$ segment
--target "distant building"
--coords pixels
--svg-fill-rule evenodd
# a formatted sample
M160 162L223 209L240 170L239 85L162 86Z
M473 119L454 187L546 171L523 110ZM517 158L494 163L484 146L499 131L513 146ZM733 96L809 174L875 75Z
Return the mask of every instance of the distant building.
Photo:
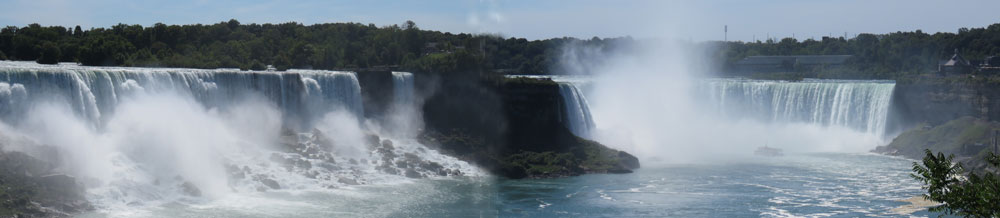
M979 72L985 74L1000 74L1000 56L989 56L991 57L987 57L979 67Z
M760 73L783 72L791 72L797 69L832 68L842 67L853 55L797 55L795 56L750 56L736 62L733 67L735 71L741 73Z
M444 52L442 48L440 46L439 48L439 43L433 42L427 42L429 43L425 43L423 50L424 55Z
M973 68L969 61L959 55L958 50L959 49L955 49L955 53L950 59L939 65L939 72L944 75L967 74L972 72Z
M1000 56L990 56L986 58L984 62L984 66L993 67L1000 67Z
M458 50L463 50L466 48L463 46L454 46L449 43L427 42L422 50L424 56L425 55L443 53L452 53Z

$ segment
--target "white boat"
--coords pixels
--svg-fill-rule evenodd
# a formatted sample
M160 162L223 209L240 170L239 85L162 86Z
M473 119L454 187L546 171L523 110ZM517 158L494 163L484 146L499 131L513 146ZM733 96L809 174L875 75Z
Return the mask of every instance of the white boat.
M777 148L768 147L766 144L765 146L757 148L754 153L755 155L773 157L783 156L783 153L781 149Z

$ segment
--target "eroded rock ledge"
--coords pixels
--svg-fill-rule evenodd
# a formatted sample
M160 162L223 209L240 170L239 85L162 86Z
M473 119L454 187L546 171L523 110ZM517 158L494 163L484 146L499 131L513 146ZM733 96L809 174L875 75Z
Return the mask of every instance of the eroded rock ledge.
M74 214L94 209L84 197L84 191L82 186L74 177L60 173L54 170L57 163L41 160L23 152L13 151L3 151L4 145L0 144L0 217L69 217ZM42 156L54 156L58 154L50 153ZM46 149L50 152L56 152L52 149Z
M565 127L563 114L560 107L561 97L558 84L550 80L521 78L513 79L500 76L477 76L443 75L448 79L431 79L437 88L424 104L424 119L427 125L419 139L426 145L437 146L447 153L477 164L498 175L509 178L547 178L573 176L589 173L629 173L640 166L637 158L628 153L610 148L597 142L575 136Z

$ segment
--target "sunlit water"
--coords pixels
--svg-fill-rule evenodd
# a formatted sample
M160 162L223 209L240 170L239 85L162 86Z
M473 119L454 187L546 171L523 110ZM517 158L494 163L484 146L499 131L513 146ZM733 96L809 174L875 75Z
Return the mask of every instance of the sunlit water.
M908 176L912 160L869 154L814 153L810 154L790 154L783 157L766 158L762 157L717 164L690 164L643 168L631 174L595 174L569 178L528 180L498 180L493 177L473 177L407 180L392 184L352 186L328 190L273 191L257 193L235 194L218 199L201 199L175 202L151 207L134 207L129 210L101 211L83 215L83 217L391 217L895 217L934 217L938 215L924 211L902 215L891 210L909 204L900 200L923 194L918 182Z
M869 154L794 154L770 159L764 157L715 165L674 165L641 169L632 174L618 175L587 175L578 177L542 180L507 180L500 183L500 215L506 217L596 217L829 217L883 217L936 216L925 211L909 214L895 214L890 210L909 203L899 201L922 193L919 183L908 176L912 160Z

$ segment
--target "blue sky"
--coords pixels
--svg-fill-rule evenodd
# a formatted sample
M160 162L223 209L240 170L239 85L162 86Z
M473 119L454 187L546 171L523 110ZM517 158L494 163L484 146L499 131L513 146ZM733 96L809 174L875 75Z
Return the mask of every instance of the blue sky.
M294 21L307 24L331 22L356 22L383 25L399 24L412 19L422 28L452 32L483 33L498 33L508 36L535 39L568 36L584 38L598 37L632 36L638 38L668 38L700 40L720 40L724 38L723 25L729 25L729 39L749 41L755 38L763 40L767 36L775 37L818 38L828 35L838 36L862 33L881 33L921 29L926 32L954 32L961 27L981 27L1000 22L1000 0L937 1L933 0L725 0L705 1L633 0L579 0L575 1L537 0L466 0L444 1L388 0L354 1L326 0L285 1L281 0L164 0L142 1L116 0L0 0L0 24L21 26L31 23L68 26L105 27L120 23L149 25L159 22L171 24L215 23L235 18L244 23L270 23Z

